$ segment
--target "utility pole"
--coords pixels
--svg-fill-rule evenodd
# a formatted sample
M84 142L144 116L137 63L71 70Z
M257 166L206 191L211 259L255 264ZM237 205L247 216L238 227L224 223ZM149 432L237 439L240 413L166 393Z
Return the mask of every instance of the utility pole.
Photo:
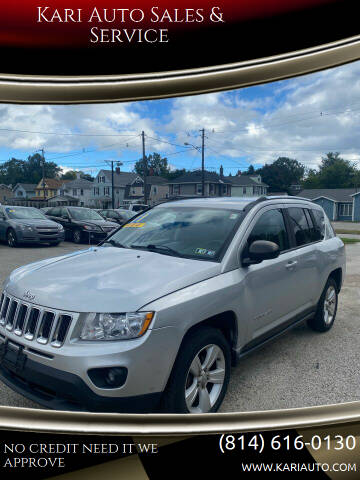
M42 178L43 194L44 202L45 200L45 162L44 149L40 149L40 150L42 153Z
M202 155L202 196L205 196L205 172L204 159L205 141L205 130L204 128L199 131L201 131L202 141L202 147L201 151Z
M144 204L147 204L147 160L145 152L145 134L143 130L142 133L142 147L143 159L143 163L144 183Z
M112 182L111 180L112 196L112 209L114 209L114 169L113 167L114 161L111 161L111 176Z

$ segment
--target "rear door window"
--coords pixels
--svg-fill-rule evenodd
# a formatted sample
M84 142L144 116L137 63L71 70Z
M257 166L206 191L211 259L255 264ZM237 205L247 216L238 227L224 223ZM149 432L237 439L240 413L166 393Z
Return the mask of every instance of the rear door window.
M312 237L312 225L310 225L304 209L299 207L292 207L287 209L289 217L290 224L294 234L296 246L301 246L305 245L314 241Z

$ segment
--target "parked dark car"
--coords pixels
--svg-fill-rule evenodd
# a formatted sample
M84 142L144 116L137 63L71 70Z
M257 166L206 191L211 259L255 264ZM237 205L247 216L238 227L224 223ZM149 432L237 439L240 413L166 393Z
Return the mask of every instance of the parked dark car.
M48 219L40 210L31 207L17 206L0 206L0 240L5 240L11 248L23 243L47 243L53 245L57 245L64 240L64 230L62 226Z
M120 225L122 225L125 223L137 214L136 212L131 211L123 209L104 209L97 212L102 216L103 216L106 220L114 222Z
M119 226L115 223L106 221L104 218L95 211L89 208L69 206L65 207L52 207L46 214L48 218L61 224L65 231L65 238L77 243L94 241L98 242L106 238L108 234Z

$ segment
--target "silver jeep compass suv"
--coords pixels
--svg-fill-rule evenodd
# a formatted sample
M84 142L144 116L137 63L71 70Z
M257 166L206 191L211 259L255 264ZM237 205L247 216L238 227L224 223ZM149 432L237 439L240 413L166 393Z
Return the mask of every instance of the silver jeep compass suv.
M321 207L298 197L222 198L189 199L161 204L131 219L96 247L15 269L5 283L0 306L0 379L16 391L50 408L74 410L140 412L158 411L175 412L215 412L223 400L229 380L231 366L236 360L301 322L306 321L313 330L324 332L331 328L335 320L338 298L345 272L345 252L343 243L335 234Z

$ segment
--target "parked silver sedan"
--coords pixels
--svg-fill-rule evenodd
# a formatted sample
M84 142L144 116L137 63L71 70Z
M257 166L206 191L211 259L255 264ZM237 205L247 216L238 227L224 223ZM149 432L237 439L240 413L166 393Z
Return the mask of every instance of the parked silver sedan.
M0 240L5 240L10 247L15 247L23 243L47 243L53 245L57 245L64 240L64 230L62 225L50 220L39 210L33 207L13 206L0 206Z

